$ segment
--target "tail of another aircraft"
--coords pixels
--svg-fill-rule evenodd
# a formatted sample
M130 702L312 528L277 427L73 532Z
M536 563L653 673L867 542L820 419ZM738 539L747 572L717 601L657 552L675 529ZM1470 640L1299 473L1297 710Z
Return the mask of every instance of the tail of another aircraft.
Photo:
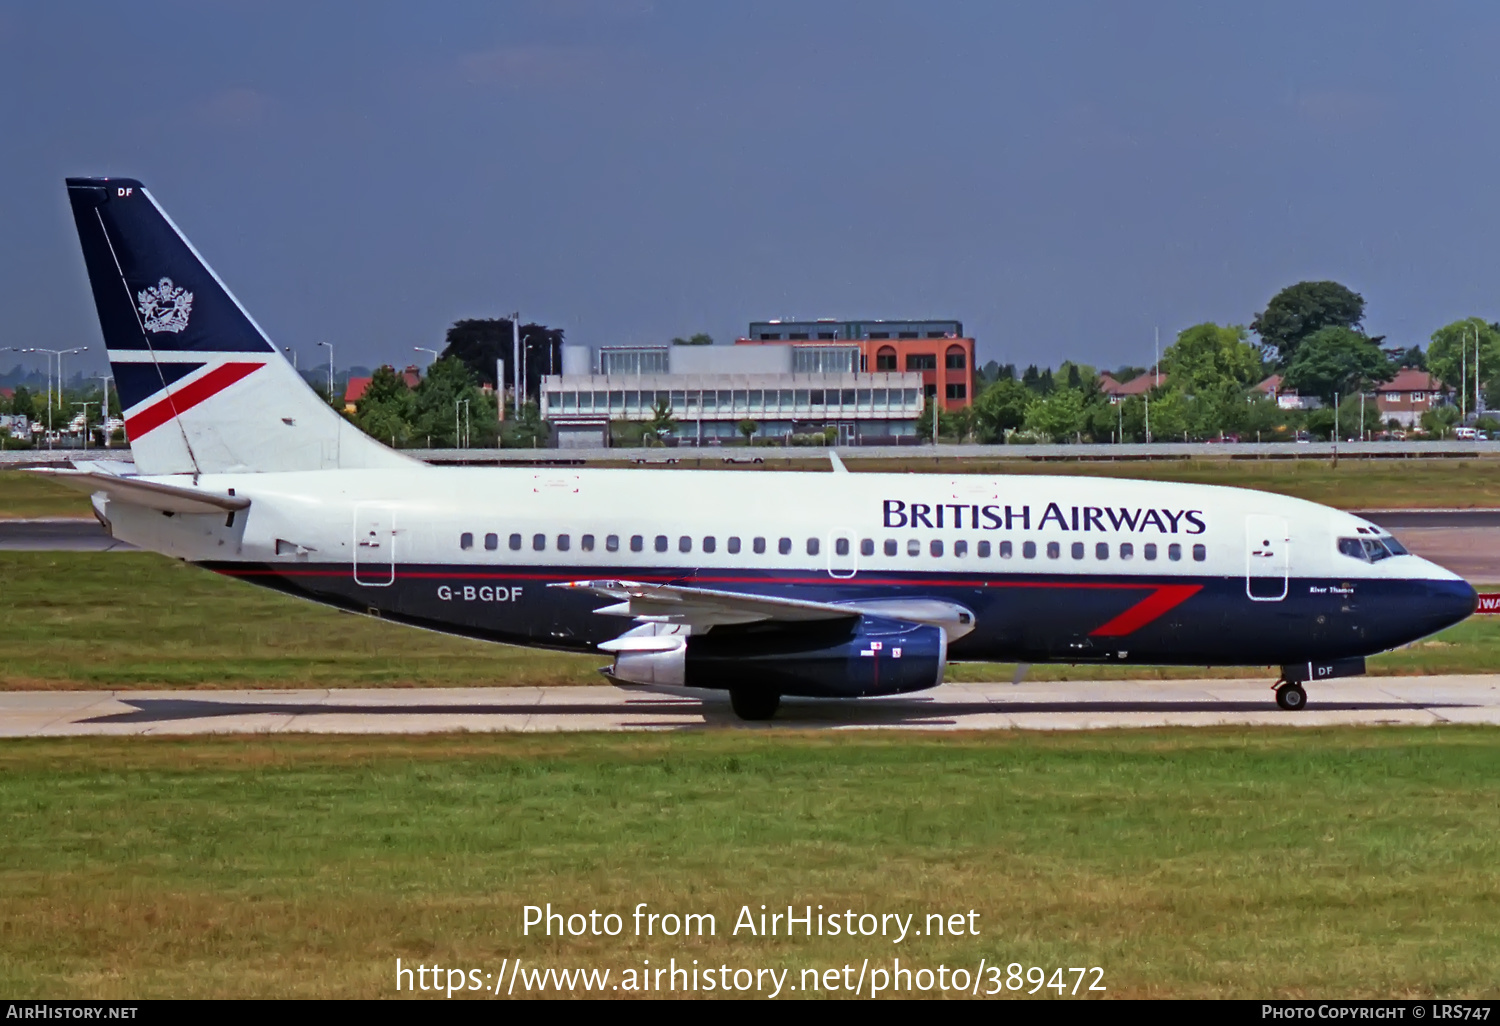
M68 178L67 187L135 463L141 474L257 472L410 466L417 462L374 441L336 412L307 385L139 182L121 178Z

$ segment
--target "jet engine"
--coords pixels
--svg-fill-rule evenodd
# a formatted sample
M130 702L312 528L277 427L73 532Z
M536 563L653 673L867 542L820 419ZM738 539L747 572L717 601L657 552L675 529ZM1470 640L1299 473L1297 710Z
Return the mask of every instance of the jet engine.
M721 625L701 634L664 633L623 637L605 646L617 655L610 676L622 682L812 697L858 697L896 694L932 688L941 682L946 665L947 635L942 627L862 614L847 618L795 623L768 621L738 625Z

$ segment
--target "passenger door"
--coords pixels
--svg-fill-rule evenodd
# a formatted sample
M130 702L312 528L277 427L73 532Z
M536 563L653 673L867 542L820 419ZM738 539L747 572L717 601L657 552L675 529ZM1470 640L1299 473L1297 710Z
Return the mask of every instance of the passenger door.
M391 585L394 581L396 554L396 513L392 507L380 505L362 505L355 508L353 527L353 575L356 585L382 587Z
M1249 515L1246 519L1246 595L1253 601L1281 601L1286 597L1288 590L1290 543L1287 521L1281 517L1261 515Z

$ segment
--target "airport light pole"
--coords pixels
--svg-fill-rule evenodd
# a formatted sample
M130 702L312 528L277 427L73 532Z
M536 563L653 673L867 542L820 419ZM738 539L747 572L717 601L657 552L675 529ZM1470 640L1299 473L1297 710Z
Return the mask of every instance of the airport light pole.
M318 341L317 346L326 346L329 350L328 389L328 395L330 404L334 404L334 348L332 344L325 341Z
M296 351L289 346L283 346L283 351L289 355L294 365L294 371L298 371L298 357Z
M109 412L108 393L109 383L114 380L112 376L100 375L101 387L101 400L102 408L101 417L103 429L104 448L110 448Z
M413 346L414 351L419 351L430 354L433 357L429 364L429 369L432 362L435 362L439 359L440 355L439 351L425 347Z
M48 354L51 358L55 358L57 367L57 404L61 406L63 381L62 370L62 356L75 354L87 351L87 347L81 347L68 350L53 350L40 347L31 347L20 351L27 353L34 352ZM48 361L48 402L47 406L48 416L47 427L49 449L51 447L53 394L52 375L52 359Z
M90 406L100 405L93 402L80 402L73 405L83 407L84 424L83 429L83 447L85 451L88 449L88 437L89 433L87 417L87 411Z

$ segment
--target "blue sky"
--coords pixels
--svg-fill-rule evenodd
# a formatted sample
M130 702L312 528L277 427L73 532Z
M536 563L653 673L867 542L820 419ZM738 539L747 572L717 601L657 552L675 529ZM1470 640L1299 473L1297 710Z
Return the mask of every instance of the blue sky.
M140 177L273 337L315 361L317 340L335 342L340 363L410 362L456 318L520 311L588 345L651 342L703 330L725 342L762 317L959 317L979 341L981 358L1054 365L1066 357L1107 367L1150 360L1152 338L1204 320L1247 323L1277 289L1302 279L1335 278L1365 295L1369 331L1409 345L1463 315L1500 319L1495 257L1499 6L1475 3L1083 3L586 0L444 3L137 2L118 5L0 2L0 346L64 346L101 344L61 181L69 173Z

